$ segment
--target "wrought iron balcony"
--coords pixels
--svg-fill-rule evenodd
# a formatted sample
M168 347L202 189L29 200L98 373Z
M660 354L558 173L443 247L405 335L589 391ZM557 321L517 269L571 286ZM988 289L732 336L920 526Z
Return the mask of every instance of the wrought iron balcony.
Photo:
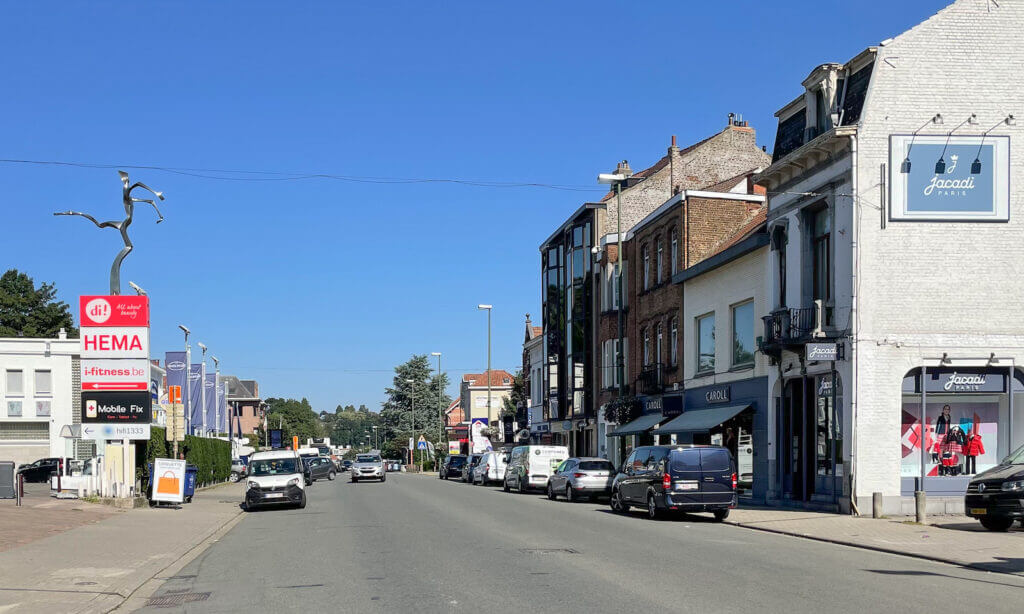
M636 389L639 394L656 394L664 391L664 374L665 366L661 363L653 363L644 367L636 381Z
M782 347L800 345L817 338L830 336L823 328L831 323L832 316L830 308L821 306L820 301L816 301L814 305L810 307L777 310L762 318L764 325L764 336L761 346L762 351L769 352L778 352Z

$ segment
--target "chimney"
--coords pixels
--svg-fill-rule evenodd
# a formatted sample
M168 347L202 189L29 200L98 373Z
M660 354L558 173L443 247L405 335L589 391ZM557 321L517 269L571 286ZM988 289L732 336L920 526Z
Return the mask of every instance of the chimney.
M731 112L729 114L728 112L727 126L731 126L735 124L734 123L735 114Z
M61 340L66 340L67 338L67 332L65 328L61 327L58 332L58 339Z
M677 146L676 135L671 135L671 144L668 150L668 153L678 153L679 149Z
M615 171L614 170L615 174L620 174L629 177L633 175L633 172L630 167L627 160L624 160L618 164Z

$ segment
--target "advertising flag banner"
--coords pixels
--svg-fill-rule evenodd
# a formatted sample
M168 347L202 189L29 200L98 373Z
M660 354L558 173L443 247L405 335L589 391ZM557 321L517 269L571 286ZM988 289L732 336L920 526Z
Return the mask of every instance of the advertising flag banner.
M165 352L166 384L169 390L173 386L180 386L182 391L185 389L186 367L186 355L184 351L178 352ZM179 402L173 400L170 402Z
M195 434L202 424L202 414L201 416L202 404L201 397L203 389L201 380L203 371L203 365L194 363L190 366L189 375L190 397L187 402L188 406L186 409L189 419L191 434Z
M229 424L226 401L226 382L222 379L217 386L217 393L218 403L217 401L218 414L220 422L217 426L217 431L226 431L227 429L225 425Z
M217 430L216 419L217 402L216 393L216 373L206 373L204 380L204 393L206 398L205 402L206 412L206 418L205 423L208 430Z
M473 418L470 429L471 435L471 449L472 453L481 453L493 450L492 444L489 438L484 435L482 431L488 427L488 418Z
M80 318L82 327L149 327L149 302L147 296L118 295L85 295L80 297Z
M184 503L184 495L186 464L186 460L181 460L158 458L154 460L152 480L153 484L151 501L178 503Z

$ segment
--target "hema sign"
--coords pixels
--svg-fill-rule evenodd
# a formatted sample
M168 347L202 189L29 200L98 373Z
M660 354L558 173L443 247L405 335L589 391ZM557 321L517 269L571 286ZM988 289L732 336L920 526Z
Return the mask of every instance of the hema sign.
M1009 136L891 135L889 160L890 194L890 219L896 221L981 221L1004 222L1009 220Z

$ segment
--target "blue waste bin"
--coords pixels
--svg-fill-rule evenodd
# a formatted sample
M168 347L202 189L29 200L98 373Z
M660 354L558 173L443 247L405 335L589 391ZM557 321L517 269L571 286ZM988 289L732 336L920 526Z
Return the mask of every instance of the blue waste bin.
M197 479L198 467L192 464L187 464L186 468L184 494L185 502L191 502L195 492Z

